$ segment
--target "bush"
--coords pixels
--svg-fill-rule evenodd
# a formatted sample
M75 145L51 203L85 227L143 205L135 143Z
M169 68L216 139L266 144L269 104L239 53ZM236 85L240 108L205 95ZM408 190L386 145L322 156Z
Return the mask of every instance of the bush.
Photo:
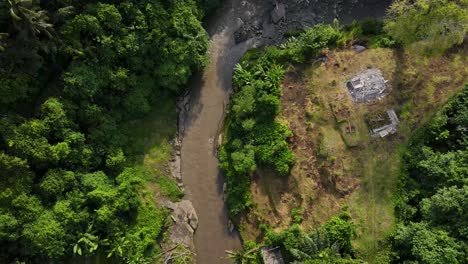
M355 235L355 228L349 216L346 212L338 216L335 216L322 226L309 233L304 233L298 224L294 224L288 229L279 233L268 230L266 235L265 242L267 245L280 247L287 263L362 263L357 260L349 257L353 252L351 245L351 241Z
M281 45L282 52L278 54L272 53L281 59L285 59L297 63L303 63L306 59L317 56L323 49L343 45L346 41L345 36L338 26L326 25L320 24L308 29L307 29L297 37L291 37L285 44Z

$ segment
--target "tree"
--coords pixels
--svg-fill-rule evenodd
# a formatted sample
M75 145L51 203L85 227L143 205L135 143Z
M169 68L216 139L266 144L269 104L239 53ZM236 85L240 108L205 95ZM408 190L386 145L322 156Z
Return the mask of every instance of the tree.
M26 160L21 159L17 157L11 156L4 153L0 153L0 204L9 204L16 194L27 192L31 187L33 183L33 178L34 174L31 170Z
M330 242L338 244L341 254L352 254L353 251L351 243L351 240L356 237L356 229L351 220L351 216L347 213L343 213L339 216L332 217L325 225L325 228L329 236Z
M14 216L8 213L6 213L0 212L0 241L14 241L18 239L19 235L18 228L20 223L19 222Z
M48 211L43 211L39 217L32 222L25 225L22 235L27 243L25 251L32 251L27 254L35 253L52 258L58 258L64 255L66 246L64 239L66 234L62 226L54 217L52 213Z
M448 230L451 230L456 235L468 240L468 220L466 217L468 214L468 185L458 188L455 186L439 189L436 194L429 198L422 199L420 207L422 215L424 220L427 221L433 225L440 226Z
M0 69L0 105L10 105L28 97L32 89L30 87L31 81L32 83L31 77L26 74L21 73L17 72L7 71Z
M428 264L451 263L456 264L461 263L460 258L462 254L460 250L460 245L444 231L430 228L426 223L410 223L408 226L402 225L398 226L394 240L394 246L399 252L400 260L414 260L422 264Z
M247 174L253 172L256 168L255 157L255 153L253 147L250 145L246 145L248 146L243 147L241 151L233 152L231 155L231 157L234 169L237 173L243 174Z
M405 45L414 47L419 50L427 54L433 54L442 53L453 46L463 42L468 30L468 7L466 1L436 0L398 0L393 2L389 9L385 25L385 29L391 36L400 41Z
M59 169L52 169L47 172L39 185L40 189L44 195L48 198L55 198L59 197L76 185L76 181L75 174L71 171L66 171Z

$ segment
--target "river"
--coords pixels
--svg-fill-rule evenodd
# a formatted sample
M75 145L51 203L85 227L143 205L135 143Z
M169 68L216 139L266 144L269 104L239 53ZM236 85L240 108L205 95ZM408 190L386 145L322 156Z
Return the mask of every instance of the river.
M186 186L187 198L192 201L199 218L199 224L195 234L196 258L198 264L208 264L229 263L225 251L239 249L241 245L238 233L230 233L227 228L228 220L222 192L223 178L218 167L218 161L215 155L217 136L223 119L225 105L228 101L232 86L231 81L234 66L240 59L247 49L253 46L281 42L284 31L291 30L288 25L305 27L318 22L330 22L336 17L345 22L349 22L353 18L361 18L369 16L381 16L390 0L366 0L366 5L358 4L359 0L342 1L337 9L337 1L304 0L284 1L288 3L285 20L282 24L274 25L269 21L269 11L273 9L274 1L248 0L250 1L225 0L221 8L205 22L207 30L210 36L210 46L209 50L210 62L203 72L193 78L189 87L190 91L189 111L186 115L181 150L181 170L183 182ZM248 40L238 44L234 41L234 33L242 26L248 30ZM300 5L308 4L306 8Z

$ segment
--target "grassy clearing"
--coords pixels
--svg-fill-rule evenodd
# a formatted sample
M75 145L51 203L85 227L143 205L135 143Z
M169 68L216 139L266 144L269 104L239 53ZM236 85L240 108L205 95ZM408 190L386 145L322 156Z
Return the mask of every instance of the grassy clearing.
M127 131L131 138L128 148L138 165L142 165L147 171L151 172L152 180L148 181L147 188L154 198L156 200L162 197L167 197L171 200L176 200L180 198L182 193L173 179L168 177L170 174L168 163L171 156L172 147L170 143L176 133L176 122L177 118L175 98L168 96L159 99L157 103L150 113L143 118L129 124Z
M400 168L399 154L412 132L435 113L444 103L462 87L468 76L467 57L461 54L427 58L405 52L388 49L371 49L358 54L351 50L334 50L327 53L328 60L324 63L316 63L289 69L284 81L281 102L283 119L294 133L290 145L297 159L289 178L279 182L277 178L260 170L252 186L254 207L243 223L243 237L253 239L260 235L259 224L264 223L278 230L284 229L292 223L291 208L298 208L302 213L302 228L309 230L321 225L347 205L358 228L358 236L353 243L360 256L371 263L387 263L389 250L385 239L392 230L395 223L393 200ZM345 88L345 82L360 71L372 67L381 69L391 88L389 94L381 100L368 104L353 104ZM371 138L365 116L371 113L382 112L390 108L395 109L401 121L397 134L381 139Z

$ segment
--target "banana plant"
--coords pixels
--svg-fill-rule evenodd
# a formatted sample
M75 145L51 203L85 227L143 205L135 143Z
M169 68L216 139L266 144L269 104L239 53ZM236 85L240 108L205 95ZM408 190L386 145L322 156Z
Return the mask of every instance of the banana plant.
M75 243L73 249L73 253L80 256L84 254L86 255L90 255L98 249L100 245L104 246L109 244L107 239L100 239L99 236L98 236L94 234L93 225L89 225L87 231L81 235L80 239Z

